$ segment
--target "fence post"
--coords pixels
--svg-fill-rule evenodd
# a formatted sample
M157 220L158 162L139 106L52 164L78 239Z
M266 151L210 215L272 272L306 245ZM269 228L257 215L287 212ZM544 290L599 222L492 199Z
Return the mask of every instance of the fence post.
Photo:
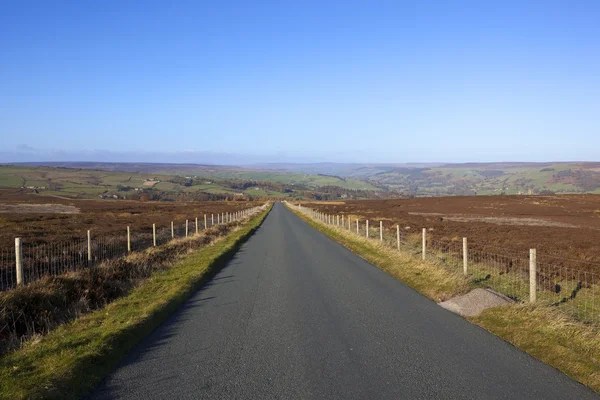
M381 220L380 222L380 242L384 241L383 240L383 225Z
M366 238L370 237L369 236L369 220L366 220Z
M195 226L196 236L199 232L198 225L198 219L196 216L195 221Z
M174 237L174 223L175 222L171 221L171 234L173 240Z
M537 281L537 277L536 268L537 270L536 261L536 249L530 249L530 276L530 302L533 303L536 301Z
M359 221L357 217L356 222L356 230L358 236L359 234Z
M153 246L156 247L156 225L157 224L153 223Z
M187 239L188 235L188 228L189 224L188 219L186 219L185 228L185 236Z
M20 286L24 283L23 259L22 252L22 238L15 238L15 253L16 269L16 273L17 285Z
M211 214L211 227L214 226L214 214Z
M344 229L345 228L344 217L344 215L342 215L341 220L341 225Z
M400 250L400 232L399 225L397 225L397 249Z
M204 214L204 225L203 229L206 229L207 227L207 216L208 215Z
M87 232L87 240L88 258L88 266L90 266L92 262L92 258L91 239L91 233L89 229Z
M468 248L467 239L465 236L463 239L463 272L466 277L468 273Z
M422 231L422 259L425 260L426 258L426 228L423 228Z
M127 226L127 246L128 252L131 252L131 243L130 228L131 227Z

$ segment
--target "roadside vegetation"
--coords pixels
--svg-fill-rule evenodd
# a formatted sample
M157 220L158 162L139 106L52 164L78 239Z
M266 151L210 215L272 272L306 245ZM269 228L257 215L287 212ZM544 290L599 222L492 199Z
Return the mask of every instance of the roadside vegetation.
M151 249L143 253L132 255L121 261L101 266L92 271L72 274L59 279L53 278L10 292L0 299L2 315L16 321L24 317L26 311L29 323L19 323L20 328L11 332L28 339L15 349L5 347L6 354L0 360L0 393L3 398L19 399L24 398L79 398L89 392L122 358L132 347L159 325L196 290L204 284L234 254L237 249L259 226L270 210L266 210L243 224L233 223L214 230L210 234L179 240L160 249ZM43 328L38 332L32 330L40 320ZM51 311L54 307L61 307L57 312Z
M600 393L600 332L590 325L571 319L557 310L541 306L515 304L486 310L478 316L467 319L516 346L542 361L560 370L569 376ZM310 225L329 236L374 265L380 268L436 302L445 301L452 297L466 293L476 286L457 270L448 269L437 261L420 259L420 253L406 248L399 251L381 244L377 241L359 237L348 231L329 226L292 210Z

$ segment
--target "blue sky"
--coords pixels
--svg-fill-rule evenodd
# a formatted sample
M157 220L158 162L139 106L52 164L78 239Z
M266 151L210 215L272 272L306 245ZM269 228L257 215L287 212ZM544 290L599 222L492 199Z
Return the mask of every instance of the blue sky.
M235 163L259 161L422 162L600 160L600 2L594 1L350 1L238 2L216 1L162 2L87 1L0 1L0 161L57 160L170 161Z

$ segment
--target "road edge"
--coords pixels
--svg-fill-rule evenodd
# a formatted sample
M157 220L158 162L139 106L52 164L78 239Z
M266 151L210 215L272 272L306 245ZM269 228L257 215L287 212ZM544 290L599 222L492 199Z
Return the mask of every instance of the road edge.
M563 316L546 308L515 304L487 309L477 317L462 318L494 335L538 360L554 368L597 393L600 393L600 355L597 350L600 346L600 332L595 332L587 325L568 320ZM286 208L312 227L343 246L372 265L382 270L432 300L439 301L437 297L438 291L428 292L426 286L414 281L407 282L387 267L382 267L380 260L386 258L389 254L381 254L382 249L375 243L365 243L366 239L355 237L314 220L287 206ZM419 261L418 265L423 265L431 271L440 270L432 263ZM464 287L455 287L456 294L464 292ZM548 351L554 342L556 351ZM398 256L403 253L398 251Z
M164 322L195 292L207 282L230 261L240 247L257 231L272 209L272 205L264 211L249 220L247 225L209 246L194 251L181 260L172 268L157 273L130 293L101 309L97 310L56 329L39 341L0 359L0 397L15 399L23 398L32 399L74 399L86 396L109 374L134 347Z

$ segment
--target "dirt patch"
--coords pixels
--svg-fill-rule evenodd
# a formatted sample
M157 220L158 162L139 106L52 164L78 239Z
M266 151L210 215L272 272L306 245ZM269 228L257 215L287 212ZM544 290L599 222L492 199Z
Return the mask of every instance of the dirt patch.
M488 289L483 289L477 288L465 295L455 297L446 301L439 303L441 307L463 316L476 316L486 309L514 303L515 302L507 297Z
M408 213L412 215L433 216L440 216L445 220L461 222L479 222L490 223L500 225L513 225L517 226L521 225L534 226L551 226L571 228L578 228L578 226L576 225L560 222L548 220L532 218L499 217L465 216L467 215L446 215L439 213Z
M76 214L80 212L80 211L77 207L69 205L55 204L12 204L0 203L0 213L14 213L37 214Z

